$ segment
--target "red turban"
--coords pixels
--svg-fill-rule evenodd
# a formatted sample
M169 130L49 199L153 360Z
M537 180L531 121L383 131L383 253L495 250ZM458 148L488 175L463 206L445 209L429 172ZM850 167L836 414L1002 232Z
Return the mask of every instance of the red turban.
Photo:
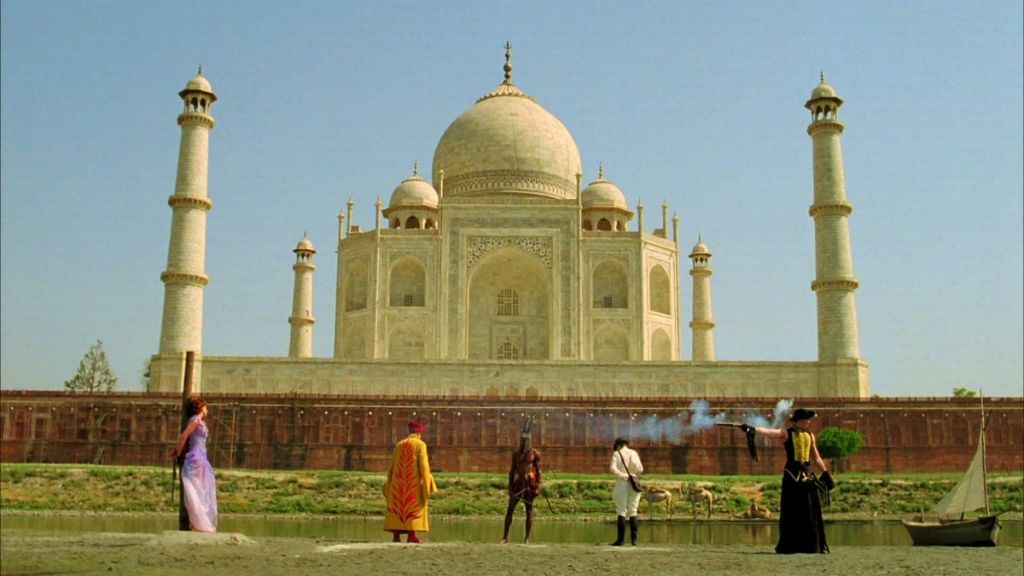
M420 423L416 422L409 422L408 427L409 432L412 433L422 434L425 429L425 424Z

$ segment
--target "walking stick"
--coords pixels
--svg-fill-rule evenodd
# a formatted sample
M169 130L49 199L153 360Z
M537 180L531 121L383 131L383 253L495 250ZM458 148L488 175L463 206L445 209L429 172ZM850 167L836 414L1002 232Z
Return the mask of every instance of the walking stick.
M555 512L545 490L544 491L542 487L541 492L541 493L549 509L550 513L555 514Z
M551 513L555 514L553 507L548 497L545 489L541 486L541 493L544 498ZM553 476L553 471L549 470L548 473L549 477Z

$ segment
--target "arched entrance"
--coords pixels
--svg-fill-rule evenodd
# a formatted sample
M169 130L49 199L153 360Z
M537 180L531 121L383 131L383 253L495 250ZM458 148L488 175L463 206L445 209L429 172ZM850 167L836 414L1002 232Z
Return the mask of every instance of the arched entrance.
M487 255L470 272L467 316L468 358L473 359L529 360L550 359L551 307L551 290L550 271L534 256L516 248L506 247Z

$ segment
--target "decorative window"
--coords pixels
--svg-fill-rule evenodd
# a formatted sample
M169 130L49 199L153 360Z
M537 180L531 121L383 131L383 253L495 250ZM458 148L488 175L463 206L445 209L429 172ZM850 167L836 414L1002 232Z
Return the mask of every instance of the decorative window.
M497 308L497 316L519 316L519 296L513 289L503 289L498 293Z
M513 342L505 341L498 349L497 358L500 360L519 360L519 349Z

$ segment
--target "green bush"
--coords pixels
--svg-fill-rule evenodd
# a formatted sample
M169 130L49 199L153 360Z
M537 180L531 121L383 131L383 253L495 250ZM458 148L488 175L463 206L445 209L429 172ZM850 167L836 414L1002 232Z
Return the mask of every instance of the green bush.
M827 427L818 434L817 443L820 455L824 458L835 459L841 459L851 455L857 451L863 442L863 438L858 431L836 427Z

